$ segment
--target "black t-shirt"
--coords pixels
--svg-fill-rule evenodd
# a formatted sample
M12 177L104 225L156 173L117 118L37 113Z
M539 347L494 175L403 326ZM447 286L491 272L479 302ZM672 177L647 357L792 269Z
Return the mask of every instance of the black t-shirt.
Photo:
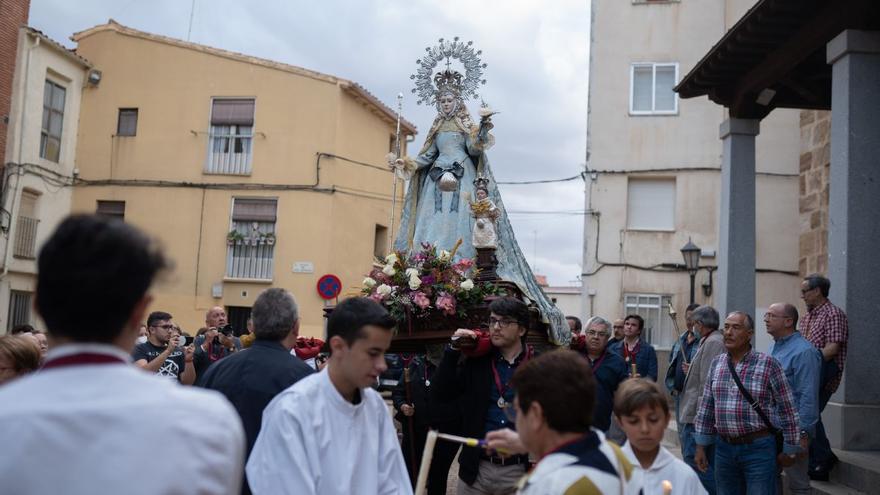
M157 375L171 377L179 381L181 375L185 370L185 361L184 352L182 347L177 347L166 359L162 366L157 370ZM150 363L165 350L165 347L159 347L148 341L137 345L132 352L132 360L137 361L143 359Z

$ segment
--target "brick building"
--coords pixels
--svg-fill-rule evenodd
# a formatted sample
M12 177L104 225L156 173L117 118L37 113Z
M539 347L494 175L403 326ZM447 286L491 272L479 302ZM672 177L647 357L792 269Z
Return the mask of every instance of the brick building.
M20 27L28 22L29 0L0 0L0 117L2 124L0 128L0 155L5 152L12 93L12 89Z

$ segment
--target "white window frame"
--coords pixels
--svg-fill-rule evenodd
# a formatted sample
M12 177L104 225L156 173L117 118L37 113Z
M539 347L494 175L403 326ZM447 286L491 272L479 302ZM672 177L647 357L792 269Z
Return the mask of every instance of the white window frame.
M250 176L253 168L253 161L256 114L256 97L212 97L209 115L209 124L207 156L203 171L207 175L227 175ZM248 99L254 101L254 124L250 126L236 125L228 125L216 126L212 124L213 120L214 102L222 100L241 100ZM214 153L215 141L219 139L225 139L231 151ZM243 149L242 153L235 153L234 149L236 141L240 141ZM229 132L218 132L217 128L229 127ZM250 128L242 133L241 128Z
M679 80L679 64L675 62L638 62L630 64L629 111L630 115L638 116L655 115L677 115L679 107L678 104L678 94L673 91L674 110L656 110L656 73L657 67L674 67L675 71L674 80L676 85ZM634 77L636 68L641 68L644 67L652 67L651 98L651 111L634 110L633 106L634 102Z
M667 310L667 303L672 301L672 296L668 294L630 293L624 293L623 297L624 309L624 315L635 314L640 314L639 309L643 309L647 311L656 311L658 324L660 328L648 328L649 322L647 318L641 336L645 341L656 347L663 348L670 348L674 342L678 337L677 333L677 329L673 326ZM653 300L644 305L639 303L640 298L648 298ZM634 299L635 303L630 305L630 299Z
M226 272L225 270L224 280L238 281L249 281L265 283L271 283L274 278L275 253L275 244L262 243L258 245L236 242L230 245L227 240ZM232 198L229 219L229 228L253 238L256 231L277 236L278 216L278 207L279 199L275 197L260 197L236 196ZM249 199L271 200L275 202L276 214L276 219L273 223L244 220L236 220L233 215L235 210L235 200L248 200Z

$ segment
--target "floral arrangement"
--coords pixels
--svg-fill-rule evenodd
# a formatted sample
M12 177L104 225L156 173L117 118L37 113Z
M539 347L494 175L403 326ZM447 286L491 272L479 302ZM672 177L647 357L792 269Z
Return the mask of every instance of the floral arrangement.
M422 243L421 250L408 255L398 251L387 255L363 281L362 294L384 305L399 322L410 318L423 318L435 311L448 316L465 317L468 310L482 303L486 296L495 294L497 290L493 284L475 282L474 278L478 272L474 259L464 257L454 262L454 255L461 241L452 251L440 250L439 254L434 244Z

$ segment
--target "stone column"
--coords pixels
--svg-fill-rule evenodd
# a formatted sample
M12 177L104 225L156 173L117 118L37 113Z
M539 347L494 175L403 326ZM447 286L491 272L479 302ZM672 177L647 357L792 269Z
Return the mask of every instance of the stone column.
M880 449L880 429L876 428L880 414L880 383L876 368L877 352L880 347L880 334L877 330L877 310L880 306L880 262L877 255L880 244L880 140L880 31L845 30L827 44L827 62L832 65L832 98L828 265L831 284L830 299L847 313L849 325L849 343L843 383L826 408L823 416L832 446L853 450Z
M729 118L720 125L720 137L723 142L721 201L719 228L719 264L715 305L723 319L729 311L739 310L754 314L755 308L756 218L755 209L756 182L755 175L755 138L759 132L759 120L734 118Z

